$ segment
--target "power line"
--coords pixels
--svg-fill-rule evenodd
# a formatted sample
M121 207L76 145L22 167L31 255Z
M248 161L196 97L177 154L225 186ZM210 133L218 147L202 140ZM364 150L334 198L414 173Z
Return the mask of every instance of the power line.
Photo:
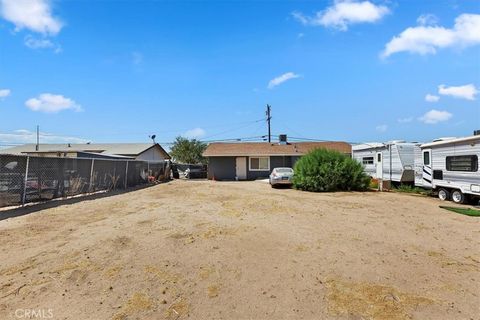
M258 119L260 120L256 120L244 126L237 127L232 129L226 130L222 132L216 134L210 135L204 138L205 139L211 138L214 137L227 133L233 132L238 130L243 129L252 125L259 122L264 121L264 119Z

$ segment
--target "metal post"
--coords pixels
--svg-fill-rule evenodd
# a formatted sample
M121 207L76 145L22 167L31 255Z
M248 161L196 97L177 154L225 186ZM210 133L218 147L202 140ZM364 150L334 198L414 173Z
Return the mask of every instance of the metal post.
M28 178L29 159L29 157L28 156L27 156L25 172L24 183L23 189L22 202L22 206L24 206L25 205L26 197L27 182Z
M92 184L93 180L92 182L93 177L94 161L94 159L92 159L91 164L90 176L89 185L89 191L92 190Z
M39 125L37 125L36 136L36 151L39 151Z
M390 158L389 163L389 173L390 183L392 183L392 144L389 144L389 154Z
M124 188L127 189L128 175L128 165L129 161L127 159L126 163L125 178L125 184Z
M117 189L116 188L117 179L116 178L116 167L117 161L112 162L114 163L114 168L112 182L114 184L113 186L113 190Z

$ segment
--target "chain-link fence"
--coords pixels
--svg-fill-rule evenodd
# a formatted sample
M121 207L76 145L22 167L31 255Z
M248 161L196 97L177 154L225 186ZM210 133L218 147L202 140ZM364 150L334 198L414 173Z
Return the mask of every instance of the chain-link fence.
M105 190L107 191L132 187L150 182L169 178L170 167L169 162L165 161L111 160L102 159L37 157L17 155L0 155L0 207L15 205L22 205L29 202L43 201Z

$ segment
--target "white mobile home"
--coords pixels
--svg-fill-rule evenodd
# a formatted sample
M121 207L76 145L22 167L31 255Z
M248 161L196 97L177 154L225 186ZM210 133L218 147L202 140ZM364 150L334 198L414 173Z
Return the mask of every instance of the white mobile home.
M462 203L466 202L468 197L480 197L480 173L478 165L478 160L480 156L480 135L469 136L469 137L451 139L440 139L430 143L422 144L415 157L415 185L421 187L430 188L438 193L440 200L452 200L457 203Z
M391 141L386 143L366 143L358 145L352 147L353 158L363 164L366 172L373 178L388 181L400 183L414 183L414 159L415 149L419 148L418 143L410 143L403 141Z

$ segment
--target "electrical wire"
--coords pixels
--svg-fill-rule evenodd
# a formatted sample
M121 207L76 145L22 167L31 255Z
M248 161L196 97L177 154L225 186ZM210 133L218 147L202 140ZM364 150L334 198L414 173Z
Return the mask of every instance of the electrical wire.
M237 127L232 129L226 130L222 132L216 134L210 135L204 138L205 139L207 139L218 136L223 134L232 132L249 127L254 124L263 121L265 121L265 119L261 119L254 121L244 126Z

